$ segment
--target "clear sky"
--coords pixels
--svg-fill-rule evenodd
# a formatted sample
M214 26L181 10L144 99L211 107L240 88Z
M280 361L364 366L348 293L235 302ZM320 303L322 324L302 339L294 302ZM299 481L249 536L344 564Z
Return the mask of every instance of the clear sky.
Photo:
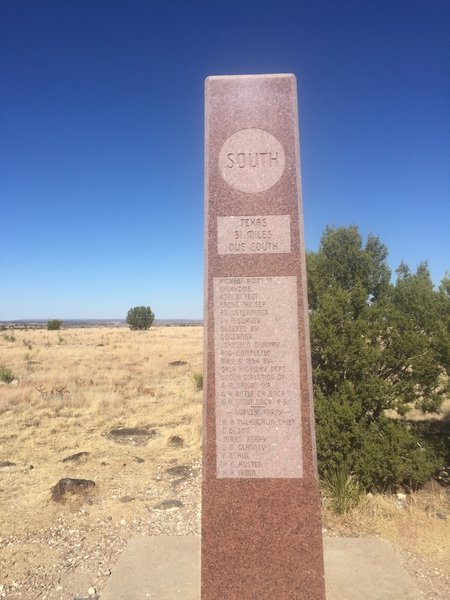
M438 284L450 266L450 8L449 0L310 1L122 0L0 0L0 320L31 318L124 318L130 306L150 305L157 318L202 318L203 302L203 86L206 75L294 72L298 79L306 246L316 251L325 225L358 225L363 234L376 233L387 246L392 270L403 260L414 269L421 260L428 260L433 279Z

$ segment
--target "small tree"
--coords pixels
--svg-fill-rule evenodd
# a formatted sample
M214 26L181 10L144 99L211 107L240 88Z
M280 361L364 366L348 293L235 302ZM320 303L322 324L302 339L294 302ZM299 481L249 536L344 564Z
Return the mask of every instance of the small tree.
M132 308L128 311L126 321L129 326L131 330L145 330L150 328L152 324L154 319L154 315L150 307L139 306Z
M62 326L63 322L63 321L55 319L51 320L49 320L47 324L47 329L50 330L60 330Z
M317 422L317 442L319 465L322 475L337 473L354 474L366 490L393 488L397 485L418 486L433 473L441 459L419 434L401 418L412 408L436 412L448 392L447 385L450 368L450 298L448 280L444 279L440 289L435 291L426 263L421 264L414 275L404 263L398 269L396 283L390 283L390 270L387 264L387 249L376 236L370 235L365 243L357 227L326 228L318 251L307 255L312 360ZM389 419L389 411L396 411L398 419Z

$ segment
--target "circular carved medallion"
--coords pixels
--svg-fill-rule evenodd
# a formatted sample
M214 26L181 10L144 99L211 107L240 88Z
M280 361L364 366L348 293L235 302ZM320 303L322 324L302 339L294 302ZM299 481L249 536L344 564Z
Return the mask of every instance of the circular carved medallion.
M281 143L271 134L263 129L253 128L248 128L237 131L226 140L219 154L219 169L224 179L230 186L239 191L249 193L263 192L273 186L280 178L283 172L285 164L285 154Z

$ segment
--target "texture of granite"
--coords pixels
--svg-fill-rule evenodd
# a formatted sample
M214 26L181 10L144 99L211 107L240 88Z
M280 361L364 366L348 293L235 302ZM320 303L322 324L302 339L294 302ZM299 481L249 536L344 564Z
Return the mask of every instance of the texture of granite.
M206 276L205 282L205 398L202 499L202 549L201 578L202 600L248 600L253 599L288 600L325 600L325 592L319 494L315 444L300 173L296 80L293 75L253 75L249 76L209 77L206 82L205 215ZM268 297L277 281L283 282L294 279L295 316L288 325L297 334L295 342L278 354L270 350L270 344L285 342L286 323L278 325L281 313L273 307L280 302L280 296ZM218 236L218 217L253 217L256 221L242 224L240 235L247 244L259 239L260 245L219 255ZM290 238L279 253L262 244L271 240L269 215L289 216ZM217 308L220 297L217 291L218 278L227 278L236 291L220 313ZM266 476L277 471L266 463L269 450L275 452L281 468L288 476ZM266 294L256 293L251 278L269 278L260 280ZM219 399L222 404L229 402L228 411L215 409ZM292 361L298 361L298 367L284 376ZM292 297L286 300L286 307L292 306ZM292 443L292 435L298 436L297 445ZM293 448L301 456L292 456ZM253 358L253 369L247 359Z

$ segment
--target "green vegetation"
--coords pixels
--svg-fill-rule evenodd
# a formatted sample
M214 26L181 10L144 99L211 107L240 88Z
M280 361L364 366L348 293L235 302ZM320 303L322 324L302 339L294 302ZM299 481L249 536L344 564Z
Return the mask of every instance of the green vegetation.
M14 374L13 373L10 369L0 365L0 382L9 383L11 383L15 378Z
M203 373L197 372L196 371L193 375L193 379L195 387L197 391L201 391L203 388Z
M343 514L347 512L358 505L362 491L361 487L353 475L348 472L343 465L339 467L332 468L324 473L321 480L321 489L324 496L329 501L331 509L338 514Z
M129 326L131 330L146 330L150 328L152 324L154 319L154 315L150 307L139 306L130 309L127 314L126 322Z
M316 406L318 457L322 476L341 469L346 473L352 473L366 490L385 490L401 484L413 488L424 482L439 466L442 456L413 428L403 418L411 408L419 408L423 411L437 411L449 390L448 379L450 364L450 280L446 278L438 290L434 289L426 263L421 264L413 275L404 263L398 268L396 282L391 284L391 273L387 264L387 249L376 236L369 235L364 245L357 227L326 228L318 252L307 255L311 333L311 345ZM398 419L388 418L387 410L394 411Z
M50 330L60 330L63 324L63 321L55 319L51 319L53 320L49 320L47 324L47 329Z

